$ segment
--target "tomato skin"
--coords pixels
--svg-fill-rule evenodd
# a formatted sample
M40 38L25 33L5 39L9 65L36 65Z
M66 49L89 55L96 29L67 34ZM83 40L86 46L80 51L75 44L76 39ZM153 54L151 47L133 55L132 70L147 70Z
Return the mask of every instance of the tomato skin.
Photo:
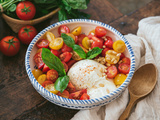
M30 20L34 17L36 12L36 8L35 8L34 4L30 3L32 2L26 1L22 1L24 2L20 2L17 6L16 9L16 13L19 19L24 20ZM24 8L25 7L28 9L25 13Z
M60 55L60 60L64 62L67 62L71 59L72 55L70 52L65 52Z
M111 50L110 48L104 48L102 51L101 55L104 57L105 57L106 51Z
M120 63L118 67L119 72L124 74L128 74L130 70L130 65L129 65L125 63Z
M69 70L73 64L77 62L76 60L69 60L71 61L67 62L68 68Z
M85 36L86 38L86 35L85 34L81 34L79 35L78 36L78 44L82 44L82 41Z
M69 47L64 43L63 42L63 47L61 49L62 52L71 52L72 50L73 49Z
M68 70L68 65L64 62L62 60L62 64L64 65L65 72L69 71Z
M38 52L40 53L36 53L34 56L34 60L36 64L38 67L38 69L42 69L45 64L43 61L41 56L42 52Z
M124 74L117 74L115 78L114 77L114 81L115 85L120 85L126 80L127 76Z
M62 93L60 92L57 93L57 95L65 98L69 98L69 92L66 90L65 89Z
M48 71L47 74L47 80L49 80L53 82L55 82L58 78L58 72L56 70L52 69Z
M74 99L79 100L83 93L87 93L87 89L83 89L72 93L69 95L69 99Z
M123 59L125 57L124 53L121 53L120 59Z
M110 79L114 78L117 74L118 73L117 68L115 65L111 65L113 66L109 66L107 69L107 73L106 71L107 78L111 78Z
M45 64L42 71L44 73L48 72L50 69L46 64Z
M39 76L43 74L43 72L39 69L35 69L31 71L33 72L32 73L36 80L37 80Z
M28 45L37 34L37 30L32 26L27 25L23 27L19 30L18 35L18 37L21 41L23 44L27 44Z
M106 40L104 44L105 46L109 48L113 48L113 41L111 40Z
M91 48L92 49L95 47L103 48L103 40L100 39L96 37L92 37L93 43L92 41Z
M61 25L60 27L59 25L58 32L60 36L61 34L62 33L70 33L70 29L65 25Z
M49 80L47 80L43 82L42 85L44 88L48 85L51 84L53 84L53 82Z
M121 63L124 63L130 65L130 61L131 63L130 58L126 57L125 57L121 60Z
M107 31L105 28L98 26L95 28L95 33L97 37L102 37L106 35Z
M48 48L49 44L49 41L45 39L42 39L38 40L38 42L36 44L37 47L40 48Z
M4 55L8 56L12 56L16 55L19 51L20 47L20 43L18 39L16 37L12 36L7 36L3 38L0 42L0 50Z
M72 93L76 91L75 86L73 86L73 84L69 81L68 85L67 86L66 90L70 92L68 93Z
M52 52L55 56L59 57L60 53L58 50L55 50L51 49L51 54Z
M80 96L80 100L86 100L90 99L90 97L87 93L83 93L81 97Z

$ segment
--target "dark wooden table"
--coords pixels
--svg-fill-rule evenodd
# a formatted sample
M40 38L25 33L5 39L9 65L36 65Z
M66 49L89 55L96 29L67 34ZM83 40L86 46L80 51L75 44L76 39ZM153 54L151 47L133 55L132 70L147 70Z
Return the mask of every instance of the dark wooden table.
M38 94L31 84L26 72L24 63L26 50L28 46L21 44L20 52L16 56L12 57L7 57L0 53L0 120L9 120L13 119L18 120L42 120L40 119L47 120L68 120L74 116L79 110L74 110L61 107L51 103ZM143 18L150 16L155 16L160 15L160 0L154 0L143 7L133 12L128 15L124 15L121 13L113 6L106 0L91 0L87 10L84 11L92 15L91 19L97 20L108 24L112 26L122 33L122 34L126 34L131 33L136 34L138 27L138 22ZM17 34L13 32L0 16L0 39L6 36L11 35L17 36ZM46 27L58 21L57 13L53 17L35 26L39 32Z

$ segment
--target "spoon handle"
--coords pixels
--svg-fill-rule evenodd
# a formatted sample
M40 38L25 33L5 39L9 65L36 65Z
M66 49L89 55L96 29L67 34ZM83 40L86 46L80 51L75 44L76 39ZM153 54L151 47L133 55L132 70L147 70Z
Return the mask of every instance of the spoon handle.
M132 96L130 96L130 100L129 103L124 111L119 118L119 120L126 120L129 116L132 109L137 102L137 98Z

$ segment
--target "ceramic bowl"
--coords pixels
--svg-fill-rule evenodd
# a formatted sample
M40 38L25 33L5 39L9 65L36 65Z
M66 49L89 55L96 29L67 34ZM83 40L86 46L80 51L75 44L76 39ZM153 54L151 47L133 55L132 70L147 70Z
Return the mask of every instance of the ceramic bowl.
M72 109L89 109L104 105L109 103L118 98L127 87L128 86L133 75L135 70L135 60L134 53L131 46L125 37L119 32L114 28L110 26L109 25L98 21L86 19L69 19L71 20L62 21L51 25L43 30L39 33L37 35L32 41L28 47L25 58L25 65L27 73L31 82L33 86L39 94L43 96L44 98L53 103L60 106ZM107 29L108 31L107 35L111 37L112 37L113 41L119 40L123 40L125 43L127 48L124 53L125 55L131 59L131 66L130 71L126 79L123 84L114 91L109 94L106 95L99 98L86 100L76 100L64 98L54 94L48 91L40 85L34 77L32 73L32 70L35 69L35 63L33 59L33 57L35 54L37 50L36 43L39 39L41 39L46 32L49 31L53 32L56 37L59 36L58 31L58 27L61 25L67 25L70 29L71 30L76 27L79 26L83 27L82 28L82 31L87 34L97 26L101 26Z

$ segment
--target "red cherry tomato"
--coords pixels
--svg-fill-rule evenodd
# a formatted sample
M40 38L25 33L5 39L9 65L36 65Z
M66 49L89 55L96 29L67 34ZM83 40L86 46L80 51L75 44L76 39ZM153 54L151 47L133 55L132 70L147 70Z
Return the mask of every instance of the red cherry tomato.
M71 52L72 50L73 49L69 47L64 43L63 42L63 47L61 49L62 52Z
M41 54L43 52L39 52L34 55L34 60L36 64L38 67L38 69L42 69L45 64L42 59Z
M80 90L76 92L74 92L69 95L69 99L74 99L79 100L82 95L82 94L87 93L87 90L85 89L81 89L83 90Z
M26 20L32 20L30 19L34 18L36 12L36 8L35 8L34 4L33 4L29 1L22 1L24 2L20 2L17 6L16 9L16 13L19 19Z
M126 57L124 57L123 59L122 57L121 63L124 63L130 65L130 61L131 63L130 58Z
M62 93L60 92L57 93L57 95L65 98L69 98L69 92L66 90L65 89Z
M70 33L70 29L66 26L65 25L61 25L60 27L59 25L58 32L60 36L61 34L62 33Z
M104 58L106 54L106 51L111 50L110 48L105 48L101 51L103 52L101 54Z
M95 47L103 48L103 40L100 39L96 37L92 37L93 43L92 41L91 48L92 49Z
M37 47L40 48L48 48L49 44L49 41L45 39L42 39L38 40L38 42L36 44Z
M18 35L19 38L23 44L27 44L28 45L36 35L37 34L37 30L32 26L30 26L28 25L23 27L19 30Z
M48 85L50 84L54 84L52 83L54 82L47 80L43 82L42 85L44 88Z
M42 71L44 73L48 72L50 69L46 64L45 64Z
M92 33L90 33L87 37L90 39L93 39L91 38L96 36Z
M125 57L124 53L121 53L120 59L123 59Z
M69 70L73 64L77 62L76 60L71 60L67 63Z
M55 50L51 49L51 54L52 52L55 56L59 57L60 53L58 50Z
M57 80L58 76L58 72L56 70L52 69L48 71L47 74L47 80L49 80L53 82L55 82Z
M130 65L129 65L125 63L120 63L118 67L119 72L124 74L128 74L130 70Z
M62 60L62 64L64 65L65 72L69 71L68 70L68 65L64 62Z
M95 33L97 37L102 37L106 35L107 31L105 28L98 26L95 28Z
M79 35L78 36L78 44L82 44L82 41L85 36L86 38L86 35L85 34L81 34Z
M73 86L73 84L69 81L68 85L66 89L68 91L70 92L68 93L72 93L76 91L75 86Z
M109 39L105 41L104 45L109 48L113 48L113 41Z
M75 43L76 45L78 41L78 36L75 36L75 41L74 39Z
M86 100L90 99L90 97L87 93L83 93L81 97L80 96L80 100Z
M112 79L113 78L117 75L118 71L116 66L115 65L111 65L113 66L109 66L107 69L107 73L106 71L107 78L108 78Z
M12 36L7 36L3 38L0 42L0 50L4 55L8 56L12 56L16 55L19 51L20 47L20 43L18 39L16 37Z
M70 52L65 52L60 55L60 60L64 62L67 62L71 59L72 55Z

